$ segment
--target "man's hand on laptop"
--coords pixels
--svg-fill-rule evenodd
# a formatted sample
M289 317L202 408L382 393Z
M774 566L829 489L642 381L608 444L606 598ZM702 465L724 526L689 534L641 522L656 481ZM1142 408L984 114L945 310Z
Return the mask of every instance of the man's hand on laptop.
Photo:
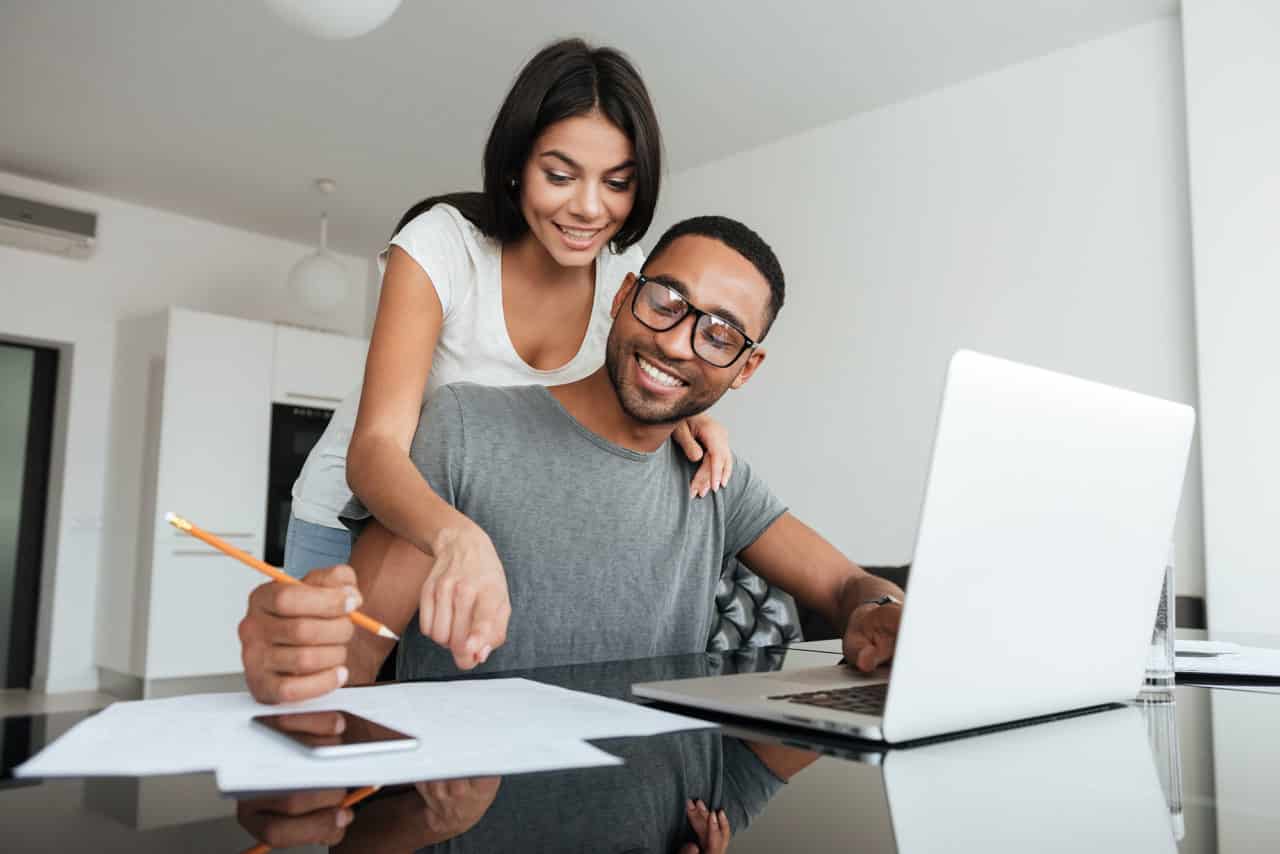
M256 699L265 703L293 702L324 695L344 685L349 678L347 645L356 627L346 615L360 606L361 599L354 570L345 564L313 571L303 578L303 584L267 583L256 588L249 597L248 613L239 625L243 664L249 690Z
M860 671L869 672L893 658L903 606L891 602L883 604L864 602L854 607L850 613L843 639L843 650L846 661Z
M419 609L419 623L422 634L451 651L456 665L460 670L469 670L484 662L493 650L505 643L511 608L505 570L489 537L480 526L470 523L459 527L441 530L432 543L435 561L421 590Z

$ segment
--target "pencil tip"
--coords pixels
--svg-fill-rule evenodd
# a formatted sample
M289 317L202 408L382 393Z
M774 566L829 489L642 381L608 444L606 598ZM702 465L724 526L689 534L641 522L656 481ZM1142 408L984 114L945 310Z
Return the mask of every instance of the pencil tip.
M384 637L398 641L400 639L399 636L384 626L381 626L378 630L378 635Z
M185 519L170 511L165 514L165 521L177 528L184 531L189 531L192 525Z

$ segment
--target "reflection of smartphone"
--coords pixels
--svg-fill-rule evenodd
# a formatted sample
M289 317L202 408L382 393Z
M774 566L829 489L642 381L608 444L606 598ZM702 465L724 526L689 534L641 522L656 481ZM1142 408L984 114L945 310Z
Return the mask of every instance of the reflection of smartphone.
M360 755L372 753L415 749L419 744L416 738L342 709L321 711L259 715L252 718L253 722L285 738L314 757L330 758ZM345 722L341 734L315 734L319 732L332 733L335 728L331 719L340 716Z

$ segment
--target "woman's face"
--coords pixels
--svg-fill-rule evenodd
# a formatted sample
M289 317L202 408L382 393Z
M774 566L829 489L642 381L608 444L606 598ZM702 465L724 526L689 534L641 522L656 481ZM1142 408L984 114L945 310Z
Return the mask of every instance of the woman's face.
M520 187L521 209L531 233L558 264L568 267L589 265L624 224L635 202L634 149L626 135L599 112L589 114L565 119L551 125L537 138L523 172Z

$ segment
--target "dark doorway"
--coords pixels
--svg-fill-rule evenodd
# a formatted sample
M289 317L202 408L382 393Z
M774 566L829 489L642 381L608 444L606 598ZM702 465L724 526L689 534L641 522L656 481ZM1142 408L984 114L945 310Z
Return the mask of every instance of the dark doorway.
M37 615L39 603L58 360L57 350L14 343L0 343L0 677L4 688L30 688L33 671Z

